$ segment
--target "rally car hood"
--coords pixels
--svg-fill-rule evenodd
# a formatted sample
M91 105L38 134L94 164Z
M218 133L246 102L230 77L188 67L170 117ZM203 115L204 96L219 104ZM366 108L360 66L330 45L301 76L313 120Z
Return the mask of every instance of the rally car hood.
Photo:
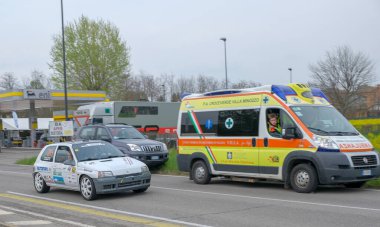
M81 162L78 163L78 167L83 168L86 170L93 171L112 171L112 172L114 176L121 175L139 173L141 172L141 167L146 165L145 164L135 159L128 157L121 157L117 158L114 158L97 160Z

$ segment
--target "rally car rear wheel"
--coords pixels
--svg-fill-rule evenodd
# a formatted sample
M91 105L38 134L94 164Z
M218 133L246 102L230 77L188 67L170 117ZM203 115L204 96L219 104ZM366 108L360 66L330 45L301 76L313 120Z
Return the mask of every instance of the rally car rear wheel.
M41 174L37 172L37 173L34 174L34 186L37 192L41 193L45 193L49 191L50 189L50 187L46 185L46 183Z
M88 200L92 200L96 199L97 195L96 196L96 191L95 186L92 179L91 178L87 176L82 176L80 182L80 190L82 195L84 199Z

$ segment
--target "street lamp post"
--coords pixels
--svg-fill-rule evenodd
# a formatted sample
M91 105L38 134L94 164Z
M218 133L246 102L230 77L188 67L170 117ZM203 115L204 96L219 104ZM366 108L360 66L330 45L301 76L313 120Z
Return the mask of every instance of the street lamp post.
M228 88L228 84L227 71L227 61L226 46L226 40L228 40L224 37L220 38L220 41L221 39L224 43L224 47L225 61L225 86L226 90Z
M292 68L288 68L288 69L290 73L290 83L292 83Z
M68 120L68 107L67 90L67 86L66 69L66 62L65 45L64 27L63 4L63 0L61 0L61 14L62 32L62 39L63 57L63 67L64 85L64 96L65 114L65 118L67 122Z
M163 87L163 101L166 102L166 96L165 98L166 95L165 84L160 85Z

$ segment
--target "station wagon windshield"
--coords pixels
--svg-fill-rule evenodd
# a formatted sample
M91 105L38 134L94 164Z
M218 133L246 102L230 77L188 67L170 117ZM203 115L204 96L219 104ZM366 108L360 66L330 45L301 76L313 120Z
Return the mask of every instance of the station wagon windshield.
M132 127L109 127L113 139L145 139L145 138L139 131Z
M84 143L82 144L77 144L73 145L73 149L77 158L79 162L83 161L87 161L105 159L119 157L124 157L124 155L122 152L112 145L107 143Z
M309 130L318 135L341 136L347 136L360 135L356 130L341 113L338 112L335 108L326 106L292 106L291 108L294 112L309 129Z

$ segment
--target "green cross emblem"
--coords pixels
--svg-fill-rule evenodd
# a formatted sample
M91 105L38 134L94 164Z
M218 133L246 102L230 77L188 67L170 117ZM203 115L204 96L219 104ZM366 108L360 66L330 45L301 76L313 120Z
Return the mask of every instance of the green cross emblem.
M227 129L231 129L233 127L234 123L233 119L231 118L227 118L225 122L225 126Z

